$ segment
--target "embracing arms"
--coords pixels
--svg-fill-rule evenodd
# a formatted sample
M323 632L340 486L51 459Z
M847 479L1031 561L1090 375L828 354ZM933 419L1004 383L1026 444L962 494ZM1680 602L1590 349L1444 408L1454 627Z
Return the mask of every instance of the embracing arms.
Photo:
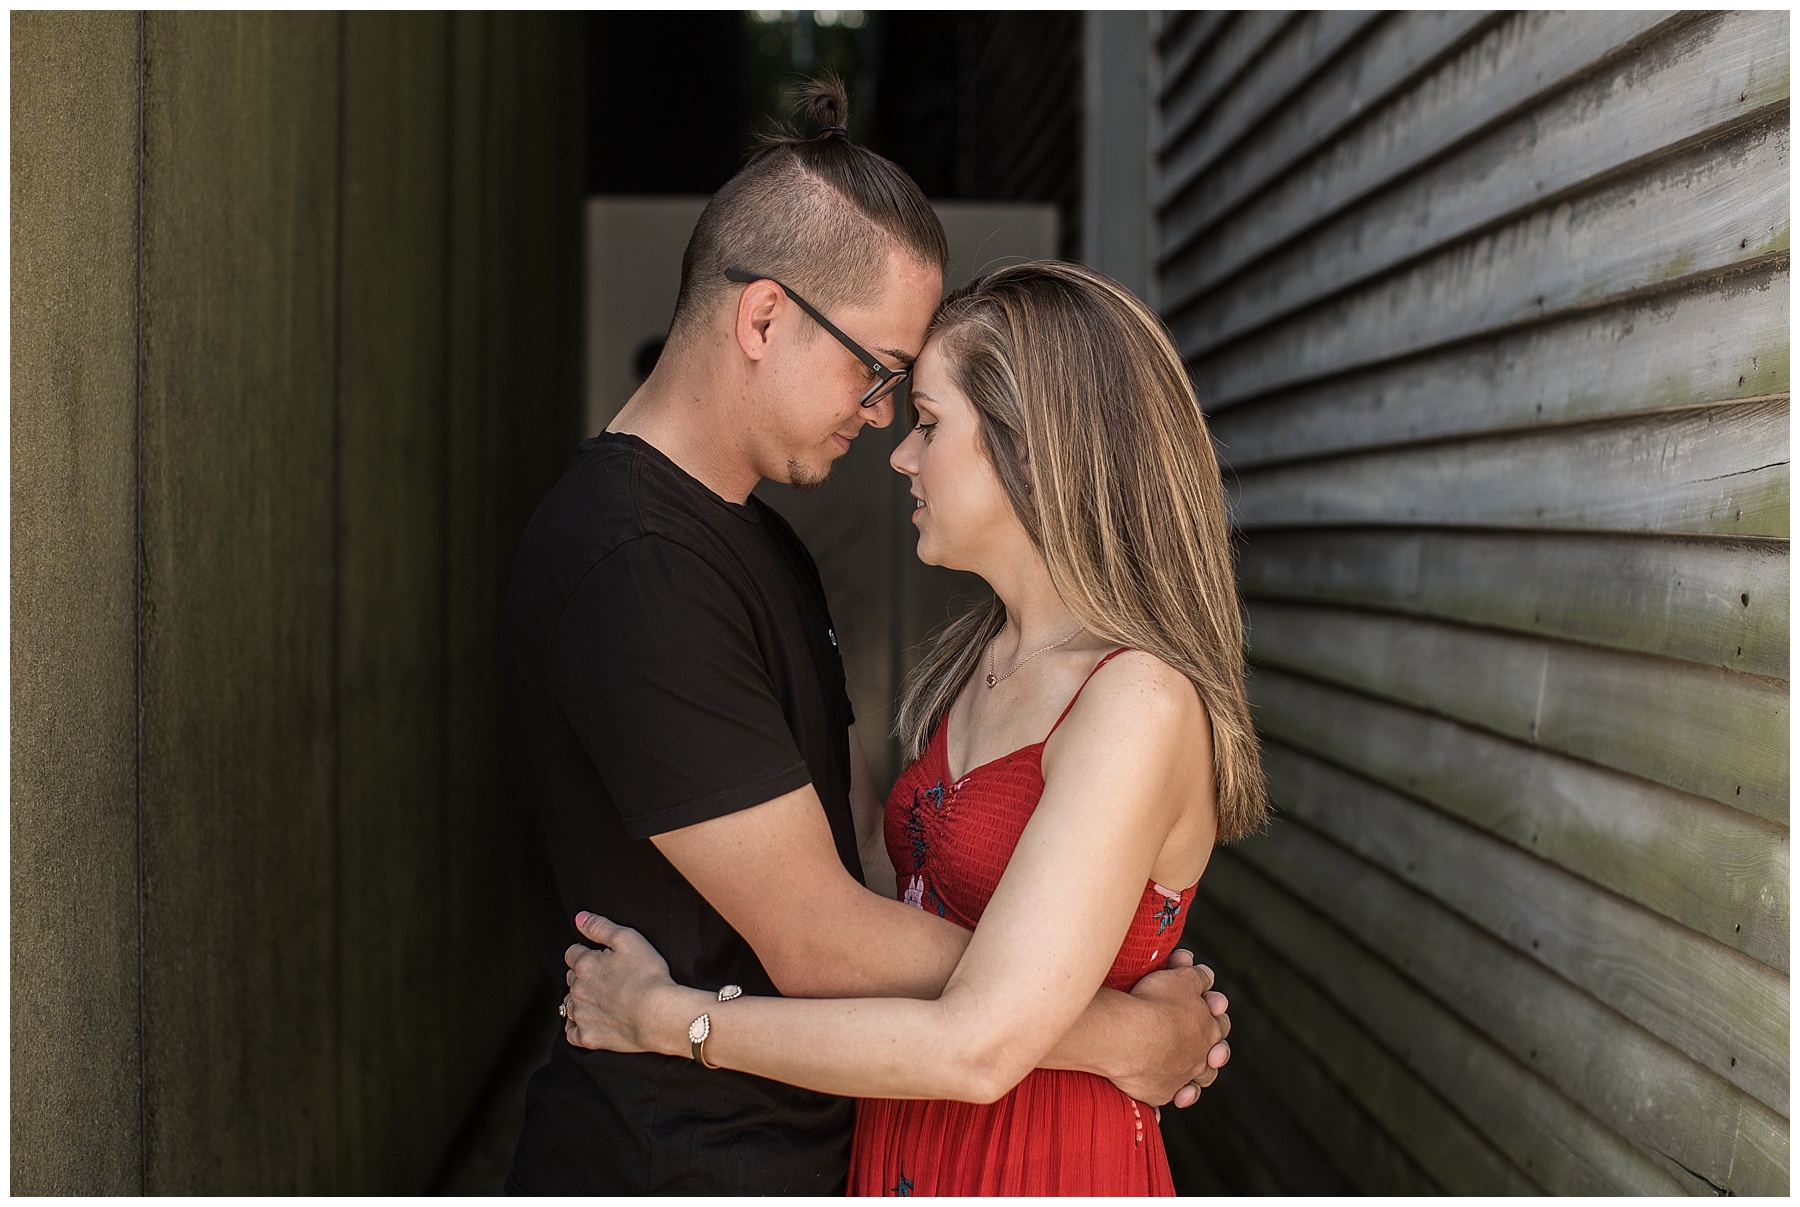
M1184 1080L1211 1081L1207 1047L1229 1027L1190 996L1185 1011L1155 997L1096 993L1190 785L1210 783L1210 766L1195 766L1194 724L1204 724L1194 693L1146 687L1141 666L1097 679L1046 765L1047 791L971 941L959 928L899 903L833 887L821 868L837 865L817 804L782 798L738 815L743 832L717 846L697 835L730 817L659 837L659 848L751 943L786 993L796 975L810 994L891 995L873 1000L744 999L721 1005L710 994L668 985L660 960L633 932L591 919L583 933L614 949L605 955L570 949L581 978L571 993L571 1038L588 1046L687 1054L687 1024L703 1010L715 1020L708 1053L716 1063L833 1093L989 1100L1039 1065L1081 1068L1111 1076L1145 1051L1107 1052L1139 1043L1143 1031L1197 1023L1205 1032L1177 1070L1162 1069L1160 1086L1121 1086L1150 1102L1165 1101ZM797 886L774 889L782 908L768 909L769 877L744 874L759 856ZM1211 975L1186 970L1158 975L1204 990ZM766 812L780 833L773 847L748 815Z
M1090 1072L1107 1078L1134 1098L1159 1104L1170 1100L1171 1086L1177 1108L1192 1105L1228 1059L1226 997L1212 990L1214 979L1211 969L1195 968L1192 953L1178 948L1171 952L1165 972L1144 977L1129 994L1102 987L1082 1015L1040 1063L1041 1067ZM897 880L883 837L884 804L874 784L863 748L852 725L850 739L853 764L852 805L865 883L884 897ZM954 968L954 961L941 964L932 995L939 994ZM958 959L971 934L960 927L952 926Z

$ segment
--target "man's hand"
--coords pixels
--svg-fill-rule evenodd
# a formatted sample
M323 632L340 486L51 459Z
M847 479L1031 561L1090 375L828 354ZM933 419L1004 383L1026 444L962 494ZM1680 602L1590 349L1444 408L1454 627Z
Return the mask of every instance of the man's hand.
M1145 1035L1153 1045L1140 1073L1113 1082L1132 1097L1154 1105L1172 1101L1178 1109L1193 1105L1230 1057L1228 999L1213 989L1214 975L1207 966L1196 966L1191 952L1177 947L1163 970L1146 975L1130 991L1131 998L1155 1008L1162 1020Z

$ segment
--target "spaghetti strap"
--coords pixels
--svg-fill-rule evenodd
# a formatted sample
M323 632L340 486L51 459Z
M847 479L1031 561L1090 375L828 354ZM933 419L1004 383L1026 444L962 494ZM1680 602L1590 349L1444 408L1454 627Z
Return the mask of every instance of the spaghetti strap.
M1098 671L1102 667L1119 654L1127 651L1130 647L1122 646L1106 654L1094 667L1078 689L1054 724L1046 735L1046 743L1074 707L1086 685Z

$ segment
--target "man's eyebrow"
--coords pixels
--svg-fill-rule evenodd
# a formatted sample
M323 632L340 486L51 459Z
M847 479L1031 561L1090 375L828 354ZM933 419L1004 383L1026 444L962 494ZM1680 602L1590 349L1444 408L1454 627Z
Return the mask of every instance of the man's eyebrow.
M890 348L881 348L876 350L893 358L900 363L902 368L911 368L916 361L916 354L911 354L898 349Z

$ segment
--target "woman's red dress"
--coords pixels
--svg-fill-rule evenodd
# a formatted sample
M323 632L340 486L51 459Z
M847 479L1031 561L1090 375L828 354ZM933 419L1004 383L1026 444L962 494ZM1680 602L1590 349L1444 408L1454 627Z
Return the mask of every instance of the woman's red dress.
M988 1105L936 1100L860 1099L850 1163L849 1193L857 1195L1173 1195L1173 1187L1154 1111L1092 1073L1037 1069L999 1101ZM948 766L945 725L941 720L922 756L901 775L887 802L883 832L897 875L896 896L973 930L976 926L1044 789L1040 760L1046 739L981 765L952 783ZM1125 991L1145 974L1163 966L1179 934L1193 888L1177 893L1150 883L1104 984Z

